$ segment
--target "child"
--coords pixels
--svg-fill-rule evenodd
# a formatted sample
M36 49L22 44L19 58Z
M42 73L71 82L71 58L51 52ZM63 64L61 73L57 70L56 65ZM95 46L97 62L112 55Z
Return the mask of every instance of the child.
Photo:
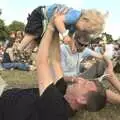
M55 11L59 11L60 12L66 10L67 10L66 13L55 16L54 20L54 24L56 28L62 37L65 44L69 44L69 45L72 50L76 49L74 47L74 42L70 36L69 37L69 33L73 33L76 30L80 31L84 31L88 34L98 34L102 32L104 24L104 18L106 17L96 10L83 10L79 11L75 9L71 8L66 7L68 6L58 4L54 4L52 5L47 7L43 6L41 6L35 9L31 14L28 18L28 22L25 29L25 35L19 47L19 49L20 51L24 49L27 46L31 46L29 47L34 48L37 42L39 43L45 30L45 26L43 25L45 20L48 22L55 12ZM35 40L37 40L38 41L36 42Z

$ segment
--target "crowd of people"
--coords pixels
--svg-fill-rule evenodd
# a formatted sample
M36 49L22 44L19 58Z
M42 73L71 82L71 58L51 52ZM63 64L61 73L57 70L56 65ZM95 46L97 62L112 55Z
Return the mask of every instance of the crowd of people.
M93 112L96 112L104 108L107 103L120 104L120 94L113 91L105 86L103 80L105 80L112 84L113 87L120 93L120 82L116 76L114 72L113 60L120 57L119 53L120 49L119 43L114 44L112 43L106 44L102 43L103 39L97 36L102 32L104 28L105 20L106 15L104 15L100 12L96 10L81 10L81 11L59 4L54 4L50 6L41 6L37 8L30 14L28 18L28 22L25 28L25 33L21 31L13 32L10 35L11 40L4 45L4 48L1 47L0 55L1 67L5 69L9 69L32 70L36 70L37 72L38 88L33 88L25 89L15 88L1 91L0 104L0 120L46 120L50 119L53 120L68 120L68 118L74 115L78 110L83 109ZM113 51L112 56L107 53L111 46ZM91 36L97 37L91 42ZM32 59L31 57L34 53L36 57Z
M21 52L18 51L18 47L22 40L24 36L24 32L22 31L18 31L16 32L11 32L9 38L9 40L5 40L7 41L2 45L1 44L0 50L1 48L0 55L0 62L1 70L11 70L15 69L27 71L31 70L35 70L36 68L34 64L34 59L33 61L32 54L33 52L28 50L24 50Z

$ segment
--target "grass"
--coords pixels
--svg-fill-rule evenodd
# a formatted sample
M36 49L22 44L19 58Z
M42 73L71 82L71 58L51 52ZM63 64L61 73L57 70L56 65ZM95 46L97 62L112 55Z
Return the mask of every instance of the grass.
M0 71L1 75L6 82L7 80L8 86L8 88L18 87L23 88L36 87L37 85L36 76L36 72L31 72L19 71L15 70L13 71ZM69 120L120 120L120 105L115 105L107 104L107 105L104 109L99 112L95 113L91 113L86 111L80 111L76 114L77 115ZM120 75L117 76L120 77Z

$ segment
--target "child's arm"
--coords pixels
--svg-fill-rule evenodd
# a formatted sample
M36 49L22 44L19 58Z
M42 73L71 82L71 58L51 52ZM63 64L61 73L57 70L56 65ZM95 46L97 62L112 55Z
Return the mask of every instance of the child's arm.
M72 50L76 50L75 49L74 43L72 39L69 35L69 29L68 31L65 27L65 22L64 24L65 19L65 15L63 14L56 14L55 16L54 23L57 29L60 33L65 44L69 44L69 45Z
M56 14L55 16L54 23L58 31L62 34L66 32L66 30L64 22L65 17L63 13L62 15L60 14Z
M41 41L38 51L36 59L37 71L38 87L39 87L40 95L42 95L42 94L48 86L52 83L53 83L54 79L51 73L51 69L49 63L49 59L48 61L49 57L49 51L51 44L52 38L54 33L54 29L53 29L52 25L49 24L45 33Z
M57 29L60 33L65 43L69 42L69 38L71 41L69 34L69 29L68 31L65 27L65 22L64 24L65 19L65 15L63 14L56 14L55 16L54 23ZM68 40L67 41L67 39L68 39Z

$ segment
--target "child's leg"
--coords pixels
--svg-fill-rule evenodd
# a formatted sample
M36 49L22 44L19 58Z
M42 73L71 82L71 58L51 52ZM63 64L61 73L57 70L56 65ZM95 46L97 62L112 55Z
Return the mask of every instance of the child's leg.
M23 39L18 47L19 50L21 51L27 47L25 46L27 46L32 42L30 41L35 41L34 38L35 40L35 36L34 35L26 34L25 35Z
M26 49L27 44L28 46L30 42L35 40L36 39L38 41L42 40L41 39L41 35L43 32L43 22L44 18L41 7L40 5L38 8L34 9L32 13L28 16L28 20L25 28L25 33L26 33L22 41L21 42L20 46L19 44L19 49L20 51L24 49L25 47ZM34 41L33 45L35 43Z

